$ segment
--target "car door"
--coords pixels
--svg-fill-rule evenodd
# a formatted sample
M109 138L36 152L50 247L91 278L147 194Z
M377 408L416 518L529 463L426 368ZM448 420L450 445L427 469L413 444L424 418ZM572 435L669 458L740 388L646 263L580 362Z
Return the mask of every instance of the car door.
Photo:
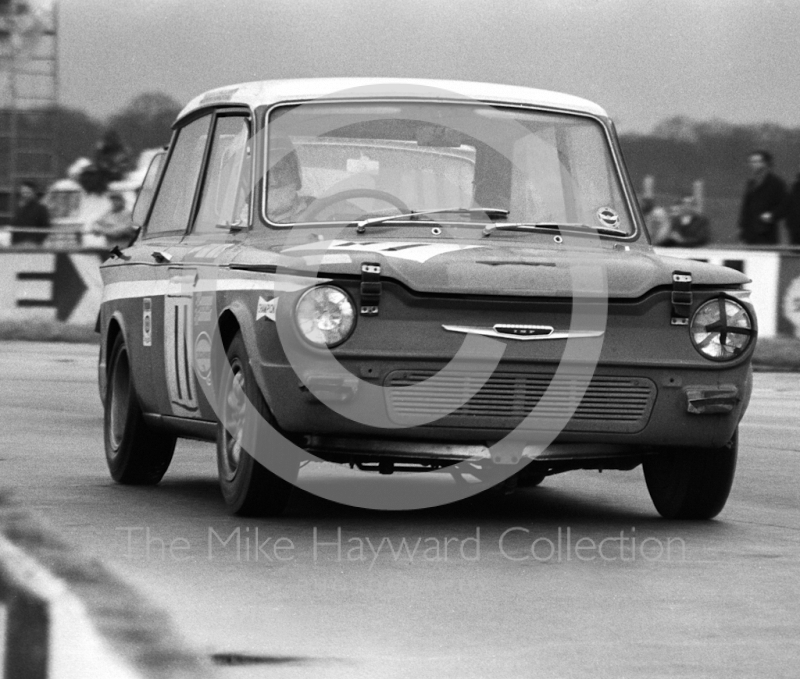
M195 211L213 116L210 111L190 120L176 131L147 222L138 246L142 257L149 258L155 284L152 298L143 300L143 314L149 314L150 336L142 341L151 347L149 362L152 378L153 394L161 414L182 417L193 417L199 410L197 394L193 386L191 371L192 357L188 336L192 321L192 299L195 276L182 265L188 245L183 241Z
M221 109L216 113L197 205L191 228L180 244L185 247L180 274L171 277L168 289L167 313L174 309L175 338L177 342L174 389L171 398L173 403L183 397L184 417L214 420L217 415L208 400L203 387L211 388L210 351L216 316L217 293L199 289L193 284L201 277L205 287L218 288L222 278L231 275L227 265L241 245L251 223L253 144L250 111L240 109ZM188 294L194 288L194 297Z

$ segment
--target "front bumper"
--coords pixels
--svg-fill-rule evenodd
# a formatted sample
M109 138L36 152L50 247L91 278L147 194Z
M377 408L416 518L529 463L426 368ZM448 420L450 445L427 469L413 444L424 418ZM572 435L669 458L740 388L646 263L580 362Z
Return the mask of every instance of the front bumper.
M640 452L645 448L672 447L720 447L730 440L746 408L752 387L752 374L748 363L725 369L614 367L599 366L589 380L552 381L553 371L547 367L502 365L477 393L458 409L447 410L456 391L469 385L470 376L467 372L432 396L417 388L428 375L436 373L437 366L423 364L403 369L396 364L360 366L361 377L351 374L336 376L310 372L301 381L291 368L262 364L262 377L268 386L268 400L282 429L297 434L361 439L421 441L486 446L509 436L534 441L546 438L556 444L582 444L587 455L604 446ZM395 426L388 428L370 426L346 417L347 408L378 410ZM385 386L383 403L367 402L363 382ZM413 425L414 417L428 410L434 420L427 424Z

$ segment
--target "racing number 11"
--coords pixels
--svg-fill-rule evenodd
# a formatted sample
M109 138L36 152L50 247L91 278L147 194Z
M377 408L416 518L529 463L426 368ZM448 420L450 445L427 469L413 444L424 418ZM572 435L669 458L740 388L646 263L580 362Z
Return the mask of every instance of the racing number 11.
M193 306L194 285L197 275L196 271L181 269L170 269L164 309L164 350L167 381L170 401L174 414L180 416L192 416L198 413L196 386L192 368L194 361L192 348Z

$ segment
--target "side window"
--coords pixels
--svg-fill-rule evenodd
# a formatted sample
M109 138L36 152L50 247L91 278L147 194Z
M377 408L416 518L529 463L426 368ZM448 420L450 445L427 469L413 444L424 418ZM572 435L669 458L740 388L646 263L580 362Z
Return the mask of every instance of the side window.
M188 223L202 163L211 117L207 115L192 122L179 131L171 157L164 171L164 176L151 213L146 236L151 236L170 231L185 231Z
M134 226L141 228L144 224L152 202L166 155L166 151L159 151L152 159L142 184L133 210L132 219Z
M251 163L251 141L249 137L249 125L245 116L227 116L218 118L212 140L212 145L205 182L202 191L198 216L193 229L195 233L214 233L220 225L232 225L247 226L249 222L249 215Z

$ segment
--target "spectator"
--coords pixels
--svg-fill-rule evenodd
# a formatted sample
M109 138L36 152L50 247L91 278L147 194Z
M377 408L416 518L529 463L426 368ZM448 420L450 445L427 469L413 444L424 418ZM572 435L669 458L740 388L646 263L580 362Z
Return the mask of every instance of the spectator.
M666 210L662 207L656 204L653 198L648 197L641 200L641 206L644 218L645 224L653 242L657 242L669 231L670 225L670 220Z
M800 174L799 172L787 195L781 215L785 218L785 226L787 230L790 245L800 245Z
M109 248L117 247L124 248L130 245L136 237L138 231L133 224L131 211L127 209L124 196L116 191L109 195L112 204L111 208L92 225L92 233L105 236Z
M660 234L660 239L654 240L654 244L664 246L695 247L704 245L708 243L710 236L709 219L698 212L697 205L694 197L690 195L682 198L681 202L677 205L676 212L670 219L668 229Z
M49 229L50 219L47 207L40 202L38 196L38 188L34 181L22 181L18 193L18 205L13 217L12 226L17 227ZM47 232L38 233L28 232L14 232L12 238L12 245L25 244L41 245L47 237Z
M766 150L755 150L749 155L748 160L752 174L746 185L742 202L739 220L739 236L743 243L758 245L774 245L778 243L778 231L777 224L782 213L786 194L786 186L782 179L772 172L772 155Z

